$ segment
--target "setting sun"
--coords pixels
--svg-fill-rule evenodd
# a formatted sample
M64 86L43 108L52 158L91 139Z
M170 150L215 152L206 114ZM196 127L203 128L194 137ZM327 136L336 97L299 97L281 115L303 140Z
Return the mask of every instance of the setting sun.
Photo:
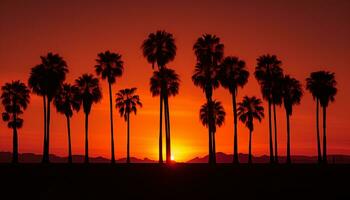
M175 159L174 160L174 155L171 155L171 160L174 161Z

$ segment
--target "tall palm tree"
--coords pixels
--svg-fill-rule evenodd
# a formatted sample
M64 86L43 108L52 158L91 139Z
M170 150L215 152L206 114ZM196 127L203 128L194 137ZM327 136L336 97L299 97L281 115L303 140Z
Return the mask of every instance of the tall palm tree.
M127 123L127 157L126 162L130 164L130 113L134 112L135 116L137 112L137 106L142 107L142 104L140 100L139 95L136 95L136 92L137 88L131 88L129 89L125 89L119 90L119 91L116 95L116 108L120 110L119 111L120 115L124 118Z
M174 60L176 53L177 47L176 47L174 38L172 34L165 31L158 30L154 33L149 34L149 35L143 42L141 47L143 55L152 66L153 70L156 64L159 70L165 68L168 63ZM167 91L165 89L167 85L163 85L160 94L160 118L159 141L159 163L163 163L162 148L162 121L163 103L164 101L165 115L165 120L166 142L166 162L169 163L171 162L170 131L170 122L169 118L166 113L168 109L168 95L166 95Z
M76 86L69 84L65 83L60 90L60 92L55 96L54 103L55 106L57 111L58 112L65 115L67 123L68 139L68 163L72 163L72 157L71 138L70 119L73 115L73 110L78 111L80 110L81 103L81 99L79 95L79 88Z
M84 74L77 79L76 78L75 85L78 87L79 91L79 96L81 99L85 116L85 163L89 163L88 142L88 117L90 113L91 109L93 103L95 103L99 102L102 98L102 94L101 89L99 83L99 79L94 77L92 74Z
M30 96L29 95L30 91L25 84L19 81L13 81L10 83L5 83L5 85L1 87L2 92L1 97L1 101L6 111L2 113L3 121L8 122L8 127L13 129L13 156L12 163L18 163L18 138L17 129L22 127L23 123L23 119L20 118L20 116L27 107L29 103Z
M164 102L164 108L166 131L167 129L168 134L166 138L166 146L168 150L166 151L170 153L171 146L170 139L171 141L170 134L170 120L169 107L168 98L171 96L176 96L179 92L179 81L180 83L179 75L172 69L165 67L161 69L153 72L153 75L150 80L150 90L152 94L152 96L156 96L160 95ZM168 156L169 156L167 153L167 163L169 163L170 162ZM160 106L160 110L162 111L162 106ZM160 119L160 122L162 122L162 119ZM161 141L162 137L160 137Z
M208 34L204 34L202 37L198 38L193 47L197 62L195 68L192 78L194 85L200 87L206 95L207 105L212 101L212 96L213 90L219 87L219 67L224 55L224 45L220 42L220 38L214 35ZM208 129L209 143L209 163L216 164L216 156L213 152L212 139L213 141L213 130L212 123L209 123ZM212 119L209 121L215 121L211 113L208 113L208 119Z
M216 154L216 150L215 137L216 129L217 125L218 127L222 126L225 120L225 116L226 114L222 105L220 101L212 100L214 101L210 101L209 104L206 103L201 106L200 111L200 119L202 123L204 126L209 128L210 125L213 128L212 133L213 133L212 144L213 153ZM208 117L211 116L207 113L209 113L213 116L212 117Z
M292 114L293 106L299 104L300 104L301 98L303 94L303 92L302 87L300 82L294 78L293 78L288 75L287 75L283 77L282 85L282 90L283 102L286 113L287 129L287 157L286 159L288 164L292 163L291 162L290 147L290 117Z
M244 85L248 82L249 72L247 71L245 62L237 57L226 57L223 61L221 66L220 73L220 82L223 87L229 90L230 93L232 97L233 112L234 118L234 138L233 159L233 163L239 163L238 152L238 144L237 121L237 110L236 101L237 91L239 87L243 88Z
M30 76L28 81L29 85L33 92L43 97L44 103L46 103L46 108L44 104L44 118L45 122L44 127L46 127L44 134L44 143L43 162L48 164L49 160L49 147L50 125L50 106L53 99L59 91L66 77L66 73L68 73L68 67L65 61L58 54L54 54L50 52L45 56L41 56L41 63L38 65L32 68Z
M103 80L107 79L109 88L110 106L110 116L111 136L111 163L115 163L114 141L113 126L113 119L112 98L112 84L116 83L116 78L122 76L123 70L123 62L120 54L111 52L110 51L106 51L106 52L98 54L98 58L96 59L97 65L95 65L95 70L97 75L101 77Z
M284 74L280 66L281 62L275 55L271 55L267 54L268 55L263 55L257 58L257 63L254 74L257 80L260 85L261 91L264 99L268 101L269 128L269 137L270 159L270 163L274 163L274 158L273 143L272 134L271 111L271 107L274 102L276 102L276 96L273 96L273 89L274 89L276 85L276 81L276 77L280 77ZM275 138L276 136L276 131L275 133Z
M275 163L277 163L279 162L278 155L278 141L277 137L278 133L277 128L277 118L276 105L281 106L282 104L282 90L281 86L283 81L283 73L275 73L277 74L273 74L272 79L272 91L271 89L272 95L272 100L273 114L274 130L274 134L275 144L274 142L275 148Z
M260 123L264 116L264 109L262 105L262 101L254 96L252 97L244 96L243 101L238 104L238 115L241 122L244 123L249 130L249 150L248 163L251 164L252 162L252 153L251 149L252 145L252 133L254 129L254 122L253 124L254 119L257 119Z
M329 103L334 101L337 90L336 86L337 82L336 82L334 73L326 71L319 71L311 73L309 78L306 79L307 83L306 87L311 93L316 101L316 123L317 129L318 151L318 155L319 155L318 159L319 163L321 162L327 163L327 151L326 128L326 108L328 107ZM318 119L318 109L320 103L323 111L323 156L321 160L321 148L319 136Z

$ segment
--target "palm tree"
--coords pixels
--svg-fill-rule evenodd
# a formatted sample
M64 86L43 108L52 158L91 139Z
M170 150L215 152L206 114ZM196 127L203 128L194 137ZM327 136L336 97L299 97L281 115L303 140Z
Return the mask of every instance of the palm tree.
M107 79L109 88L110 106L110 115L111 137L111 163L115 163L114 143L113 124L113 119L112 98L112 89L111 85L115 83L116 81L116 77L118 77L122 76L123 70L123 62L120 54L111 52L109 51L104 52L106 53L100 53L98 54L98 58L96 59L97 65L95 65L95 70L97 75L100 76L103 80Z
M45 121L44 126L45 130L44 135L44 143L43 162L48 164L49 160L49 147L50 125L50 106L53 99L59 91L66 77L66 73L68 73L68 67L65 61L58 54L54 54L50 52L45 56L41 56L41 63L32 68L30 76L28 82L29 87L33 90L33 92L43 97L44 102L44 119ZM46 107L45 106L47 102Z
M171 147L170 138L170 120L169 107L168 98L171 96L176 96L179 92L179 81L180 83L179 75L172 69L165 67L161 69L153 72L153 75L150 80L150 90L152 94L152 96L158 96L158 95L162 96L164 103L165 123L168 134L166 138L166 142L167 152L171 153L170 149ZM168 156L171 156L167 154L167 163L170 163ZM162 112L162 105L160 108ZM163 91L163 95L161 95L162 93Z
M143 41L141 48L144 56L147 60L152 66L153 70L156 63L159 71L164 68L165 68L168 63L174 60L176 53L176 47L174 38L172 34L165 31L158 30L156 33L149 34L148 38ZM169 115L167 110L169 110L168 105L168 97L166 89L166 85L161 86L160 99L160 118L159 141L159 163L163 163L162 148L162 121L163 103L164 101L165 115L165 120L166 142L166 162L169 163L171 162L170 131L170 122Z
M290 117L292 114L292 109L294 105L300 104L301 98L303 94L301 83L297 80L293 78L288 75L285 75L283 79L282 86L282 90L283 102L286 113L287 129L287 163L289 164L291 163L290 146Z
M268 101L269 128L269 136L270 158L270 163L274 163L274 158L273 145L272 134L271 111L271 105L276 103L277 98L274 94L273 92L276 87L276 81L277 77L281 77L283 73L283 72L280 66L281 65L281 61L277 59L276 55L272 55L266 54L268 55L263 55L257 58L257 65L254 73L255 77L260 85L260 86L262 93L264 99ZM275 139L277 134L276 133L276 128L275 131ZM277 139L275 142L277 143Z
M129 89L125 89L119 90L119 92L115 95L117 96L116 101L116 108L120 110L119 111L120 115L124 118L127 123L127 158L126 162L130 164L130 113L134 112L135 116L137 111L137 106L143 107L138 94L137 96L135 93L137 88L131 88Z
M200 119L202 123L204 126L209 128L209 126L213 127L213 133L212 144L213 154L216 154L215 136L216 130L216 126L220 127L221 126L222 126L225 120L225 116L226 114L222 105L220 101L212 100L214 101L210 101L209 104L205 103L205 104L201 106L200 111ZM212 117L212 120L209 114L207 113L211 113Z
M238 87L244 88L242 87L247 83L249 75L249 73L246 69L246 65L244 61L239 59L238 57L226 57L223 61L220 71L220 82L223 87L229 90L230 93L232 97L233 110L234 120L234 134L233 163L239 163L238 152L238 143L237 122L237 114L236 99Z
M2 114L3 121L8 122L8 127L13 129L13 156L12 163L18 163L18 139L17 128L21 128L23 124L23 119L20 118L20 116L27 107L29 103L30 96L29 95L30 91L25 84L19 81L13 81L10 83L5 83L5 85L1 87L2 92L1 96L1 100L5 110Z
M75 82L75 85L78 87L79 91L79 98L81 98L82 103L84 112L85 114L85 163L89 163L88 144L88 117L90 113L91 109L93 103L95 103L99 102L102 98L102 94L101 89L99 83L99 79L94 77L92 74L84 74L78 78Z
M326 71L319 71L311 73L309 78L306 79L307 83L306 87L311 93L316 101L316 126L317 130L318 152L318 159L319 163L322 162L327 163L327 152L326 129L326 108L328 107L329 103L334 101L337 90L336 86L337 82L336 82L334 73ZM323 157L321 160L321 149L319 133L319 129L318 114L319 104L321 105L323 112Z
M68 139L68 163L72 163L72 158L71 141L70 120L70 119L73 115L73 110L78 111L80 110L81 103L81 99L79 95L79 88L76 86L69 84L65 83L60 90L60 91L56 96L54 100L54 104L56 108L57 112L58 112L65 115L67 123Z
M194 85L200 87L206 95L207 105L212 101L212 96L213 90L219 87L219 65L223 58L224 45L220 42L220 38L214 35L208 34L204 34L202 37L198 38L196 42L193 47L194 52L196 56L197 61L194 72L192 76L192 80L194 83ZM212 140L213 138L213 130L212 123L209 123L208 129L209 143L209 163L216 164L216 156L213 152ZM212 119L209 121L214 121L213 117L211 113L207 113L208 115L208 119Z
M262 105L262 101L254 96L252 97L244 96L243 101L238 104L238 115L241 122L244 123L249 130L249 150L248 163L251 164L252 162L252 153L251 149L252 145L252 133L254 129L254 119L257 119L260 123L264 116L264 109Z

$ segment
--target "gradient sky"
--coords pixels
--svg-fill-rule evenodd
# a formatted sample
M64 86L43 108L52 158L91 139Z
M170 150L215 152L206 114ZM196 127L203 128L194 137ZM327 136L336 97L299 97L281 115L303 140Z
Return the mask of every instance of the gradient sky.
M125 63L125 72L113 87L113 92L126 87L137 87L144 106L137 115L131 117L131 155L142 158L158 159L159 98L153 98L149 91L149 80L152 73L151 67L143 57L140 48L142 42L150 32L163 29L174 34L178 50L175 60L168 65L179 73L181 79L180 94L170 99L172 152L177 161L186 161L192 157L207 155L207 132L199 120L199 108L205 101L205 97L201 90L193 85L191 78L195 62L192 46L198 37L205 33L212 33L220 37L225 46L225 55L233 55L245 60L251 76L247 85L239 91L238 102L245 95L261 96L257 82L252 74L255 67L257 57L265 53L275 54L282 60L284 71L300 80L305 87L305 79L312 71L325 70L335 72L339 90L335 102L328 107L328 137L329 153L350 154L350 135L348 131L350 109L347 104L350 100L349 86L350 30L350 1L345 0L323 1L304 1L300 0L282 1L227 1L220 0L176 1L127 0L123 1L89 0L34 0L30 1L0 0L0 84L19 79L27 83L30 68L40 62L39 56L44 55L51 51L60 54L68 63L70 71L66 80L71 83L84 72L93 73L97 53L108 50L120 53ZM294 108L291 124L291 140L292 154L316 155L315 105L309 93L306 91L301 105ZM101 81L104 98L99 104L93 106L90 118L89 141L91 156L110 157L110 132L107 81ZM43 132L42 98L32 95L30 104L24 115L25 125L19 132L19 152L42 153ZM223 102L227 115L225 125L217 130L217 151L232 153L233 145L233 122L231 97L227 91L221 88L214 92L214 98ZM51 119L50 152L64 157L67 153L67 139L66 122L64 116L53 111ZM84 129L83 112L73 115L71 126L72 134L73 154L84 154ZM253 153L257 155L268 154L268 119L256 124L253 136ZM126 127L124 121L114 109L116 158L126 157ZM286 134L285 113L282 108L278 108L279 153L285 155ZM12 133L2 121L0 127L0 151L12 151ZM248 142L248 130L239 122L239 151L247 154Z

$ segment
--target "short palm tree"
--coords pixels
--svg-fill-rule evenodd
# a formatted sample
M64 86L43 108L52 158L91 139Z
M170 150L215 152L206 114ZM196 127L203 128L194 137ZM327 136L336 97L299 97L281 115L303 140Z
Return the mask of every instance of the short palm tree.
M252 97L244 96L243 101L238 104L238 115L241 122L244 123L249 130L249 148L248 163L251 164L252 162L252 133L254 129L254 119L256 119L260 122L264 117L264 109L262 105L262 101L254 96Z
M225 120L225 116L226 114L222 105L220 101L213 100L208 103L210 104L206 103L200 107L200 119L202 123L205 127L209 127L211 123L211 127L213 127L213 134L212 143L213 153L216 154L216 150L215 137L216 129L217 125L218 127L222 126ZM209 113L213 116L211 117L215 120L212 120L208 113Z
M268 55L263 55L257 58L257 63L254 74L257 80L260 85L261 91L264 99L268 101L269 128L269 139L270 159L270 163L274 163L274 157L273 144L272 133L271 112L271 108L272 104L277 101L277 97L273 96L273 92L276 87L276 83L277 77L281 77L283 74L283 72L280 66L281 62L275 55L271 55L267 54ZM275 131L275 138L276 136L277 135Z
M110 51L106 51L106 52L98 54L98 58L96 59L97 65L95 65L95 70L97 75L100 76L103 80L107 79L109 88L110 106L110 116L111 136L111 163L115 163L114 141L113 126L113 119L112 98L112 84L116 83L116 78L122 76L123 70L123 62L120 54L111 52Z
M336 82L334 73L326 71L318 71L311 73L309 78L306 79L307 83L306 87L311 93L316 101L316 124L317 130L318 152L318 158L319 164L322 160L322 162L327 163L327 151L326 128L326 108L328 107L329 103L334 101L337 90L336 86L337 82ZM321 161L321 148L319 135L318 120L318 108L320 103L323 111L323 157Z
M75 84L77 88L78 86L79 92L79 98L81 98L82 103L84 112L85 114L85 163L89 163L88 142L88 117L90 113L91 109L93 103L95 103L99 102L102 98L102 94L101 89L99 83L99 79L94 77L92 74L84 74L77 79L76 78Z
M157 32L149 34L149 35L143 42L141 48L144 56L147 60L152 66L153 70L156 64L159 71L164 68L165 68L168 63L174 60L176 53L177 47L176 47L174 38L172 34L165 31L158 30ZM165 83L161 88L165 88L166 89L161 89L160 95L160 118L159 141L159 163L163 163L162 146L162 131L163 101L165 106L165 119L166 141L166 162L169 163L171 162L170 131L170 122L169 118L166 113L166 109L168 109L168 97Z
M76 86L69 84L65 83L60 90L60 91L56 96L54 100L54 104L56 108L57 112L58 112L65 115L67 123L68 139L68 163L72 163L72 157L71 138L70 119L73 115L73 110L78 111L80 110L81 103L81 99L79 95L79 88Z
M292 163L291 162L290 145L290 117L292 114L294 104L295 105L300 104L301 98L303 94L303 92L302 87L300 82L294 78L293 78L288 75L287 75L283 77L282 86L282 90L283 102L286 113L287 129L287 157L286 159L288 164Z
M192 78L194 85L200 87L206 95L207 105L212 101L213 90L219 87L219 74L220 64L223 58L224 49L224 45L220 42L220 38L214 35L208 34L204 34L202 37L198 38L193 47L197 62L195 68ZM209 123L208 129L209 143L209 163L216 164L216 156L213 151L212 141L213 139L213 130L212 123ZM208 119L212 119L209 121L215 121L211 113L207 113L208 115Z
M241 87L241 88L248 82L249 72L247 71L245 62L237 57L226 57L223 61L221 65L220 74L220 82L223 87L229 90L230 93L232 97L233 112L234 118L234 134L233 163L239 163L238 152L238 145L237 116L237 112L236 99L238 88Z
M116 107L119 111L120 115L124 118L127 123L127 157L126 162L130 164L130 114L134 113L136 116L137 110L137 106L142 107L142 104L140 100L139 95L136 95L136 89L138 88L132 88L128 89L123 89L119 91L116 95Z
M44 125L45 129L44 136L44 143L43 162L48 164L49 160L49 150L50 122L50 106L53 99L59 91L66 77L66 73L68 73L68 67L66 63L60 55L49 52L46 56L41 56L41 63L38 65L32 68L30 76L28 82L29 87L37 94L44 97L43 100L47 103L46 108L44 104L44 118L45 122Z
M18 138L17 129L22 127L23 123L23 119L20 118L20 116L27 107L28 103L29 105L30 95L29 97L30 92L26 85L19 81L13 81L10 83L5 83L5 85L1 87L2 94L1 95L1 101L6 111L2 113L3 121L8 122L8 127L13 129L13 156L12 163L18 163Z

